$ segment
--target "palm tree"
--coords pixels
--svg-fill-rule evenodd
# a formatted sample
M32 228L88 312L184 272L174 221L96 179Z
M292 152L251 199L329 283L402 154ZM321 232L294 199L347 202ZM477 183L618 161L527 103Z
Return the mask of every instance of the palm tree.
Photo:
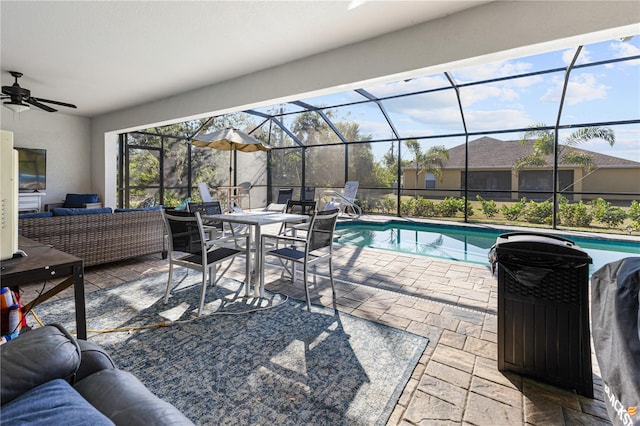
M572 149L577 145L587 142L594 139L601 139L608 142L611 147L615 144L615 136L612 129L604 127L589 127L576 130L567 137L564 144L558 144L558 157L559 163L566 164L576 164L581 166L588 172L592 170L595 166L594 160L592 155L586 152ZM526 131L521 142L523 145L528 141L534 139L531 155L518 159L514 165L514 169L518 170L526 166L530 166L539 167L548 165L545 156L553 155L555 140L555 133L553 129L549 129L543 124L535 124Z
M418 177L421 172L432 173L437 179L442 180L442 168L444 168L449 157L449 152L443 145L436 145L429 148L426 153L422 151L419 143L416 139L405 140L405 144L414 155L414 159L416 174L416 189L414 192L414 198L417 198Z

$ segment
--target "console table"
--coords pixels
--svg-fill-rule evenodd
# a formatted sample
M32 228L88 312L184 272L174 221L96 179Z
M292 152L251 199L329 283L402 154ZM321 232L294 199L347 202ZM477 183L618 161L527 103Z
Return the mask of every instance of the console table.
M47 194L43 192L20 192L18 202L19 200L18 211L21 212L40 212L42 203L41 202L42 197Z
M0 262L0 279L3 285L17 292L21 286L34 285L40 285L43 281L55 278L67 278L24 306L23 311L27 312L34 307L74 284L74 289L77 335L79 339L87 340L87 333L85 305L83 260L72 255L56 249L48 245L19 236L18 247L28 255L24 257L17 257Z

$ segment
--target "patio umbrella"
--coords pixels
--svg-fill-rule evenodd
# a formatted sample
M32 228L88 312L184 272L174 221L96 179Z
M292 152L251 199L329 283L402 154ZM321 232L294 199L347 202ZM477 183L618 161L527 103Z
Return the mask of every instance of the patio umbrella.
M230 151L230 178L229 182L232 187L232 159L233 151L249 152L264 151L269 151L271 147L254 137L233 128L227 128L215 132L193 137L192 145L198 147L207 147L215 149Z

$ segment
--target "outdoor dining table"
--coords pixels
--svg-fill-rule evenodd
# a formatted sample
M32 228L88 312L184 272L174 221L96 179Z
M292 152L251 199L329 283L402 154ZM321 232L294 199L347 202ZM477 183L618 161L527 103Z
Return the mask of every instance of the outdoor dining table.
M266 211L262 212L236 212L211 215L203 215L202 219L221 221L231 223L249 225L250 242L254 248L254 265L250 279L247 283L248 287L253 280L254 285L254 296L260 298L264 297L264 289L260 284L260 276L263 272L261 262L261 246L260 242L261 236L261 226L282 223L300 222L308 220L310 216L299 214L294 214Z

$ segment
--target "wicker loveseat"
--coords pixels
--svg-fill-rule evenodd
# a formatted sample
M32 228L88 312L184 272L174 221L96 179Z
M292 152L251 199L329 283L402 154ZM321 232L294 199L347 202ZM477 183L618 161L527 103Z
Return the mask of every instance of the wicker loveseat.
M165 228L160 210L134 211L116 211L112 213L63 215L58 216L19 218L18 231L20 235L44 244L49 244L57 249L74 255L84 260L84 267L112 262L155 253L161 253L166 257L165 238Z

